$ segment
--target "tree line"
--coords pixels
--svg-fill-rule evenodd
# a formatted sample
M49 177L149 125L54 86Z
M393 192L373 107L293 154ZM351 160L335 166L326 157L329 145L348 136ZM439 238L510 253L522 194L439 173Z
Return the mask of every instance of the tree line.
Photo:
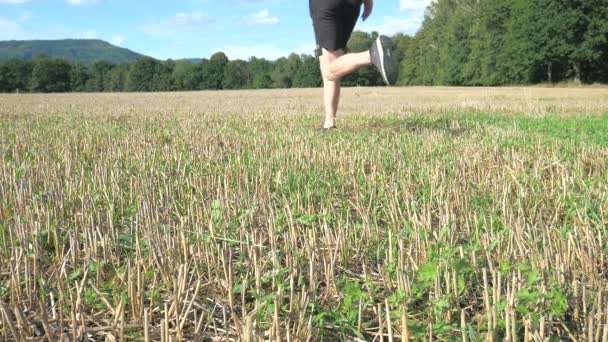
M406 85L455 85L486 86L568 81L580 83L608 82L608 1L604 0L436 0L428 8L421 28L414 37L406 37L403 43L406 57L401 64L400 83Z
M117 92L130 91L135 92L176 91L218 89L268 88L303 87L316 87L320 83L310 75L320 74L315 66L315 59L310 56L301 56L294 54L276 61L269 61L264 59L252 58L248 61L236 60L230 62L224 53L218 52L211 57L195 64L185 60L175 61L161 61L148 57L143 58L131 63L113 63L105 61L97 61L87 66L80 62L69 62L68 60L40 55L30 61L15 59L0 62L0 92Z
M395 61L400 65L399 85L450 85L483 86L548 83L572 80L581 83L608 82L608 0L436 0L427 8L422 26L414 36L399 34L393 36ZM161 61L150 58L143 58L131 63L114 63L99 61L89 65L41 55L30 61L13 59L0 62L0 92L30 91L37 92L173 91L217 89L247 89L317 87L322 85L318 61L314 56L293 54L273 61L253 57L248 60L229 60L224 53L218 52L196 64L186 61ZM342 81L345 86L376 86L382 84L380 76L372 67L360 69ZM367 50L378 33L354 32L347 49L354 52Z

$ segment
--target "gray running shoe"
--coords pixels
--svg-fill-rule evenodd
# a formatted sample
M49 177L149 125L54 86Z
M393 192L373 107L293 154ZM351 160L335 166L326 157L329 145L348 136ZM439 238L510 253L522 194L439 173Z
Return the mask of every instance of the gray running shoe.
M384 81L387 85L393 85L396 83L398 75L397 68L392 59L392 49L393 45L391 39L385 36L379 36L369 49L372 63L381 74Z

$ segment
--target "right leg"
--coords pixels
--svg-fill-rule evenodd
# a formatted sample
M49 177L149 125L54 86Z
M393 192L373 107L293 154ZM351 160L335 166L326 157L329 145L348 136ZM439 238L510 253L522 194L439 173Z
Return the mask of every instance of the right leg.
M392 51L392 43L388 37L384 36L379 36L372 45L369 50L357 53L342 54L333 58L327 67L324 76L333 81L339 80L343 77L351 73L361 67L373 64L380 73L385 83L390 85L396 83L398 74L397 67L393 61L391 55ZM323 53L327 52L324 48Z
M334 59L327 68L326 73L327 78L334 81L339 80L343 77L364 66L371 64L371 58L369 50L362 52L358 53L354 53L344 54L339 57Z

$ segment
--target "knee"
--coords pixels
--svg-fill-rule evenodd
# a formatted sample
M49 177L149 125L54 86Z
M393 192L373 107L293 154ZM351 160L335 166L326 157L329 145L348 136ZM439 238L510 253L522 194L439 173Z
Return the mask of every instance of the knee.
M334 82L341 80L337 75L332 68L333 61L335 61L345 53L341 50L331 51L323 49L323 53L321 57L322 61L321 60L322 73L323 77L328 81Z
M325 74L324 76L327 81L335 82L340 80L339 79L336 74L331 72L331 70L328 70Z
M321 68L321 73L324 81L328 81L333 82L337 81L338 79L337 75L333 72L332 71L331 64L329 63L322 63Z

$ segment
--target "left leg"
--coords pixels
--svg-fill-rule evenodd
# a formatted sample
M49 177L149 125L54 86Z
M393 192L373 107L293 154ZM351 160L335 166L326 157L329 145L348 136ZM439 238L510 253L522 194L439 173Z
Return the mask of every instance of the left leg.
M323 49L323 54L319 57L322 76L323 80L324 96L325 119L323 127L326 129L332 128L336 126L336 119L338 107L340 99L341 88L340 87L340 79L332 76L334 76L331 72L331 64L344 55L343 50L330 51Z
M362 66L370 65L371 61L370 52L366 51L358 53L354 53L344 54L343 50L330 51L326 49L322 49L322 54L320 57L320 63L323 80L324 94L325 119L323 128L331 128L336 126L336 122L337 112L340 100L341 88L340 84L341 78L351 73Z

